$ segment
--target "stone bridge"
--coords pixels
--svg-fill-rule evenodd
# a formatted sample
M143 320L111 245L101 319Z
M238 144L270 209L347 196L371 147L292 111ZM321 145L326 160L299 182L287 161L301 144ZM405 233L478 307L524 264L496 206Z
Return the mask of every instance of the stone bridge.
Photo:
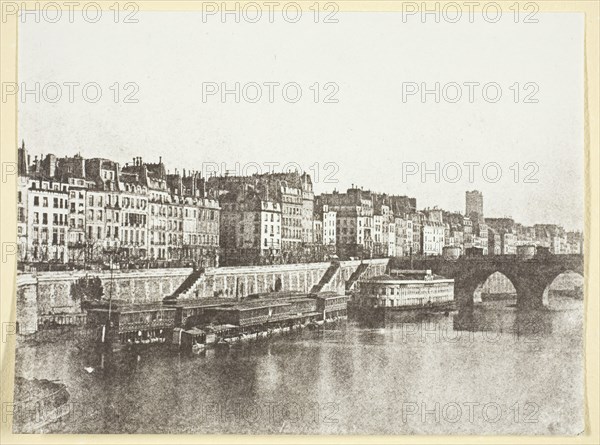
M565 272L574 272L584 276L584 264L583 255L548 255L536 255L530 258L526 258L515 255L461 257L455 260L442 257L425 257L411 260L407 258L394 258L390 260L390 269L430 269L435 274L455 279L455 300L462 306L472 305L474 301L480 301L481 290L488 277L494 273L499 272L504 275L512 282L517 294L517 303L518 307L539 308L548 304L548 289L556 277Z

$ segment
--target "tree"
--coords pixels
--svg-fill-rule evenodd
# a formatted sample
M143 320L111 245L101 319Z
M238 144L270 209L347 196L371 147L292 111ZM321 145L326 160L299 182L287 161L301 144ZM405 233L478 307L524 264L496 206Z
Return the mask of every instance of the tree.
M74 301L80 300L83 309L87 303L100 300L104 293L101 279L97 276L91 277L86 276L79 279L71 284L71 295Z

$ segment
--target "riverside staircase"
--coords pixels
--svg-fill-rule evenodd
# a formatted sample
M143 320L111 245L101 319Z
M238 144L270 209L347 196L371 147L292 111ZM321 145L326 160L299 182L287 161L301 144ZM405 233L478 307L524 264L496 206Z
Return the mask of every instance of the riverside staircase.
M329 267L321 278L320 281L311 288L311 293L317 293L322 292L325 287L328 286L331 288L332 283L334 282L334 278L339 275L341 269L339 261L333 261Z
M358 266L348 279L345 284L345 290L348 291L354 290L355 285L363 276L369 267L369 263L362 263L358 265Z
M195 294L198 287L204 280L205 276L205 268L199 268L191 273L177 289L173 293L173 294L163 299L166 301L175 301L179 299L187 299L191 298Z

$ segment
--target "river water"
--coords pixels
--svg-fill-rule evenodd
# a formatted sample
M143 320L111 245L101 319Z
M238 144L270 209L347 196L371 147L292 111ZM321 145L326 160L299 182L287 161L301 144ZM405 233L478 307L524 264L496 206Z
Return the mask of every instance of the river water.
M472 311L446 314L412 315L403 314L375 322L349 321L327 326L322 332L306 331L228 350L212 349L199 356L176 353L161 346L138 353L123 352L108 355L80 348L77 340L31 344L23 341L17 349L17 376L64 382L70 395L70 415L39 431L69 433L168 433L341 434L576 434L584 430L583 301L555 298L549 310L528 312L517 310L510 301L494 301L477 305Z

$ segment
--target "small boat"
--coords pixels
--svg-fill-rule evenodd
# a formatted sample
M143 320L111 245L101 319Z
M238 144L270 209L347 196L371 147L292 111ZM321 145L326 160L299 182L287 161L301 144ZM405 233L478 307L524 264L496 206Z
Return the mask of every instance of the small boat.
M196 343L192 345L192 353L197 354L201 352L205 349L205 345L200 343Z
M221 347L228 347L230 346L230 342L229 342L225 339L224 338L220 338L216 344L216 346Z

